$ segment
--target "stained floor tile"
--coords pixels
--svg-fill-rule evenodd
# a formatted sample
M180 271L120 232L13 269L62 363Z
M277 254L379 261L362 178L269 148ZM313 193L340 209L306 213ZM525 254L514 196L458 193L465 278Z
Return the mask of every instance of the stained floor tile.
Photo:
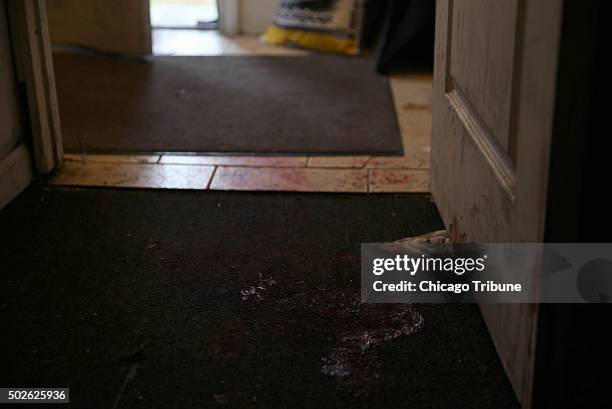
M370 158L369 156L325 156L321 157L308 157L308 167L317 168L363 168Z
M398 120L403 139L404 149L412 146L419 147L427 147L430 145L432 118L431 113L424 111L415 110L408 112L398 113Z
M108 186L119 187L144 188L173 189L206 189L213 173L215 167L207 166L192 166L170 165L108 163L91 163L65 162L61 170L48 181L52 185Z
M181 30L169 29L155 29L152 31L153 49L154 55L195 56L245 55L293 56L299 56L308 55L307 51L269 45L262 42L256 37L244 36L228 37L215 30L195 30L185 29Z
M205 154L197 155L92 155L66 154L64 170L51 180L52 184L192 189L205 189L208 184L215 190L260 190L316 192L395 192L428 192L431 146L431 108L432 80L430 74L412 74L391 77L390 81L405 152L405 156L317 156L308 158L303 156L240 156ZM186 51L201 52L208 55L235 54L292 54L295 50L268 46L259 42L256 38L241 37L230 39L217 35L204 34L210 47L203 42ZM220 166L214 178L210 181L215 166Z
M398 119L402 136L403 144L405 153L403 158L393 157L388 157L384 158L380 157L374 158L379 160L371 160L367 165L371 167L373 162L383 163L385 159L387 163L398 163L399 167L404 167L421 169L426 169L430 167L431 145L431 132L432 120L431 113L427 111L414 110L403 112L398 112Z
M367 185L368 179L366 170L332 169L292 168L251 168L229 167L218 167L210 187L211 190L235 190L258 191L283 191L306 192L367 192Z
M392 168L414 169L425 170L430 168L430 155L426 152L418 154L410 153L402 157L372 157L365 166L369 169Z
M163 164L201 165L239 166L268 167L306 167L307 157L289 156L284 157L276 156L215 156L211 155L207 156L200 156L196 155L192 156L184 155L163 155L160 161Z
M399 75L390 77L390 83L397 109L400 110L421 110L430 111L432 96L432 78L431 74L409 74L407 75Z
M390 169L371 169L369 175L369 188L370 192L409 192L420 193L429 191L429 170L412 170Z
M120 163L145 163L154 164L158 162L160 158L160 155L137 155L115 154L84 154L86 155L79 154L68 153L64 154L64 161L81 162Z
M257 55L280 56L304 56L309 54L308 50L270 45L262 41L258 37L246 36L238 36L227 42L224 51L224 55Z

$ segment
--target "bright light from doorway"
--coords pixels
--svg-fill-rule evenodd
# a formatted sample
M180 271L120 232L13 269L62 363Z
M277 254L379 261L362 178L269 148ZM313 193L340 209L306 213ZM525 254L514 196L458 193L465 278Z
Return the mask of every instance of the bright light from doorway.
M210 29L218 19L218 15L217 0L150 0L150 10L151 24L153 28L172 28L195 29Z

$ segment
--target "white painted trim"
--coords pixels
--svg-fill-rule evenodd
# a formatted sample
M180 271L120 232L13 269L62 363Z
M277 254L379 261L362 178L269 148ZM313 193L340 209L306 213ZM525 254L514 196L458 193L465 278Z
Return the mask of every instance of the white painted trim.
M30 158L30 154L26 146L22 144L16 148L4 158L0 162L0 210L5 206L22 191L29 185L33 178L32 167Z
M141 35L141 39L143 54L150 55L153 53L152 48L152 30L150 18L150 0L141 0L140 7L141 5L141 16L142 22L141 27L142 31Z
M219 31L223 34L229 36L240 35L240 0L218 0L219 22Z
M254 36L258 36L264 33L268 27L272 24L274 19L277 14L280 2L280 0L241 0L239 10L240 16L239 20L240 24L239 29L241 35Z
M49 35L45 0L22 0L8 3L8 7L17 71L17 77L26 84L29 113L31 123L34 157L37 170L41 173L49 173L61 163L63 155L63 149L54 74Z

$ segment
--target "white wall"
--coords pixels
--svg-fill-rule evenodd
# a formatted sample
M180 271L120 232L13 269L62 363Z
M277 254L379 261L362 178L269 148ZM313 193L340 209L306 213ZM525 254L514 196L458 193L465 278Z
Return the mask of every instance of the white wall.
M227 35L257 35L262 34L271 23L276 13L280 0L218 0L220 17L219 18L221 32Z
M275 15L280 2L280 0L240 0L240 30L241 34L250 35L257 35L262 34L271 23Z

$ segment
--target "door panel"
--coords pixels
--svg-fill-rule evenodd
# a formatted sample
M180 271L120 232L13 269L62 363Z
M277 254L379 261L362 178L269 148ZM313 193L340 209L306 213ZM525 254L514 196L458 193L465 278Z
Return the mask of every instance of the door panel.
M61 43L86 47L106 52L134 55L146 55L151 54L151 31L149 15L149 0L46 0L51 38L52 43Z
M29 150L23 143L22 113L20 107L17 90L17 78L14 62L13 47L10 34L7 14L7 4L6 0L0 0L0 210L29 185L32 179L32 167Z
M560 33L562 0L437 0L432 139L432 192L447 228L455 241L480 242L540 242L543 238L550 143L554 113L557 57ZM532 305L514 305L490 304L480 307L506 371L517 395L524 407L529 407L531 402L537 309ZM532 279L536 280L536 274L531 272Z
M508 125L510 118L510 105L512 93L514 50L517 8L518 0L506 0L493 2L456 1L452 10L450 44L451 57L448 62L448 79L452 88L463 95L465 100L470 102L474 112L492 137L496 139L505 151L508 146ZM490 105L491 100L499 101L497 105Z
M6 6L4 1L0 0L0 85L0 126L0 160L10 153L19 143L22 135L21 122L17 94L15 73L6 12Z

